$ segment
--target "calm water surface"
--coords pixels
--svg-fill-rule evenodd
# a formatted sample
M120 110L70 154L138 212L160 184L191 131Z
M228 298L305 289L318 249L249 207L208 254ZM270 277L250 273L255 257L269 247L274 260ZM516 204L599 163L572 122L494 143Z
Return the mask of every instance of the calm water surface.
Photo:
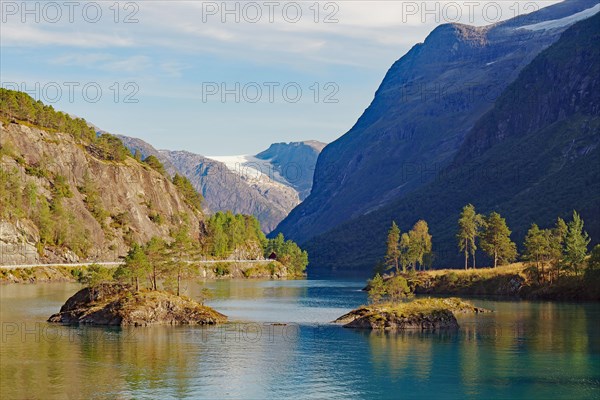
M495 310L493 314L459 318L460 331L450 333L382 333L350 330L331 325L330 321L366 301L360 281L307 280L303 281L227 281L206 283L216 294L210 305L229 316L232 323L216 328L188 327L108 328L55 326L44 322L80 287L76 284L0 285L0 320L2 324L0 355L0 399L175 398L315 398L426 398L492 399L498 398L549 399L600 398L600 305L473 300L475 304ZM203 286L188 284L188 292L193 298Z

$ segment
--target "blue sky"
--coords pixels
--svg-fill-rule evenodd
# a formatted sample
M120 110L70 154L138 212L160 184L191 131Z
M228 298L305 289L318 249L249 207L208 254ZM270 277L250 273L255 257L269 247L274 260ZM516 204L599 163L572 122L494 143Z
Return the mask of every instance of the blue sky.
M423 2L382 1L210 2L195 1L75 2L71 5L32 1L25 3L2 0L0 4L0 80L3 87L22 86L34 96L58 109L81 116L107 131L141 138L160 148L190 151L206 155L255 154L274 142L314 139L329 142L345 133L369 104L387 69L417 42L421 42L436 25L450 21L482 25L511 17L555 2L478 2L469 8L465 2L427 2L426 10ZM223 89L230 91L223 98Z

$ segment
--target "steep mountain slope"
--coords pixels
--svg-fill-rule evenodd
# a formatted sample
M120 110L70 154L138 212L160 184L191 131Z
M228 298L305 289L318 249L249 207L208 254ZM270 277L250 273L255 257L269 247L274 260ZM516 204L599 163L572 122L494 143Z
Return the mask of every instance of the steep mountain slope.
M558 41L535 58L498 99L494 107L475 124L449 167L440 172L431 183L382 209L349 222L312 240L307 247L313 267L321 266L337 269L361 269L366 273L371 272L375 262L383 256L385 235L391 221L395 219L403 230L407 230L417 219L424 218L430 223L437 266L457 266L461 265L455 239L457 219L463 205L473 203L479 212L499 211L505 217L513 232L513 239L520 244L532 221L544 227L553 225L558 216L568 219L573 209L578 210L585 221L587 230L596 244L600 238L600 78L600 13L569 28Z
M286 184L294 188L299 193L299 197L302 202L311 192L315 165L319 155L326 144L315 140L311 141L284 143L277 143L273 144L266 150L256 155L257 159L263 160L268 162L275 178L279 181L278 177L282 178Z
M158 150L148 143L140 139L119 135L118 136L132 153L139 152L143 158L153 155L159 158L170 175L179 173L187 177L203 196L206 209L211 212L230 210L234 212L255 216L260 221L262 229L267 233L273 230L303 198L310 192L315 163L320 152L326 144L315 141L284 143L274 144L256 156L232 156L208 157L184 151Z
M173 165L169 159L161 155L161 153L150 144L141 139L131 137L122 135L116 135L123 143L134 155L137 150L143 160L144 159L151 155L157 157L163 164L167 173L171 176L175 175L178 172L176 167Z
M112 261L124 255L133 242L144 242L155 236L167 238L170 230L184 220L188 221L194 235L198 235L200 222L204 218L199 210L192 209L169 179L147 166L124 154L121 158L101 157L102 152L93 141L93 130L87 140L52 129L36 127L17 115L18 121L12 117L0 123L0 264L58 262L84 260ZM114 148L127 152L118 141L113 141ZM62 114L51 111L60 120Z
M317 163L311 195L280 224L274 233L281 232L300 243L350 220L374 211L403 197L434 179L437 174L451 162L468 132L479 118L492 107L495 99L531 60L541 51L556 41L569 23L556 23L549 29L522 29L523 27L559 20L595 6L598 0L575 0L547 7L537 12L485 27L475 27L458 24L441 25L432 32L423 43L415 46L391 67L376 93L373 101L350 131L324 149Z
M216 160L185 151L168 151L160 150L161 157L172 163L180 173L187 177L198 191L203 194L207 208L213 212L230 210L234 212L255 216L260 222L263 230L269 232L299 203L298 194L293 188L274 181L264 174L240 164L229 167L224 163Z

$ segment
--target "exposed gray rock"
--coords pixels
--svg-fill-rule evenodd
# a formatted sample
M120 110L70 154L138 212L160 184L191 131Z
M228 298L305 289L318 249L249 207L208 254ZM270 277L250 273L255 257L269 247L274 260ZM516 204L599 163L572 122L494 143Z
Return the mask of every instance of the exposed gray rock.
M313 171L319 154L325 143L313 141L274 144L266 151L259 153L256 157L250 156L211 158L186 151L157 150L146 142L140 139L117 135L133 154L137 149L144 158L152 154L160 159L170 175L180 173L189 179L198 192L202 194L205 200L204 204L207 210L211 212L231 210L235 213L254 215L261 223L262 229L267 233L274 229L303 198L311 191ZM228 164L218 159L239 159Z
M40 258L35 244L39 241L39 235L35 225L26 220L18 221L13 222L5 221L0 221L0 265L33 264L39 262Z
M47 321L68 324L115 325L128 325L141 326L162 324L175 325L183 324L192 325L211 325L226 322L227 317L206 306L204 306L189 298L175 295L161 291L149 291L145 290L137 292L127 285L113 284L103 284L96 287L82 289L66 301L58 313L52 315Z

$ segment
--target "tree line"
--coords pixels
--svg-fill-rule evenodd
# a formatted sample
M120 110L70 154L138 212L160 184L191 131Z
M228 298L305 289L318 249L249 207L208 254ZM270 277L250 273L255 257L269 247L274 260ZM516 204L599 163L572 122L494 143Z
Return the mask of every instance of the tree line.
M385 263L388 269L395 269L396 273L405 272L410 269L414 270L417 269L421 270L431 265L433 255L432 250L432 243L427 222L423 220L419 220L409 232L402 233L395 222L393 221L387 237L387 249L385 259Z
M307 253L299 248L296 243L286 239L280 234L272 239L267 239L260 229L260 225L256 217L228 212L217 212L205 222L205 230L197 237L192 236L188 222L183 218L179 227L171 231L168 240L154 237L144 244L133 243L122 263L112 275L99 268L92 269L84 278L84 282L94 286L107 281L114 280L129 283L137 290L144 287L153 290L157 290L161 281L163 288L176 294L181 295L181 284L184 279L191 278L198 275L198 264L207 259L226 259L231 256L244 255L257 259L275 254L274 260L286 266L291 274L304 272L308 263Z
M41 101L33 99L27 93L0 88L0 116L11 122L13 121L34 126L53 132L62 132L70 135L85 146L88 152L101 159L113 161L124 161L130 154L119 138L105 133L97 135L95 130L82 118L74 118L67 114L56 110L50 105L44 105Z
M587 262L590 239L584 228L584 223L579 214L573 210L572 221L566 222L558 217L554 227L541 230L535 222L529 230L524 241L522 259L537 269L540 281L557 279L561 272L570 271L578 275ZM471 203L463 207L458 222L457 242L459 251L464 255L464 269L476 268L476 253L479 248L492 259L494 267L511 263L518 258L517 246L510 237L512 233L503 217L498 212L492 212L488 215L478 214ZM428 224L420 219L410 231L402 234L394 221L387 234L385 262L387 269L394 269L397 276L402 271L422 269L430 264L433 257L431 236L428 231ZM600 260L600 244L593 249L588 265L593 268Z

